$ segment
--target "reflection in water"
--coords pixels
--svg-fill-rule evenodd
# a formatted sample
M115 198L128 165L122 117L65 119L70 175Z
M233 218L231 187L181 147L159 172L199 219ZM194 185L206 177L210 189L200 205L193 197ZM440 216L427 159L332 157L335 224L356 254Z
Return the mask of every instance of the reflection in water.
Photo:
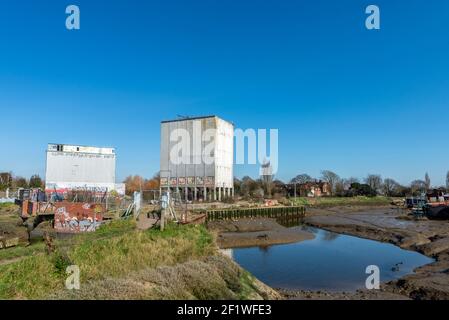
M380 269L382 282L399 278L412 272L415 268L432 262L433 260L416 252L408 251L392 245L345 235L338 234L310 227L300 228L315 233L315 239L291 244L277 245L262 248L258 247L233 249L234 260L261 280L271 286L277 288L312 290L349 291L364 288L365 281L368 276L365 272L367 266L376 264Z
M298 214L299 215L286 215L280 216L276 218L276 222L285 227L293 227L302 225L304 217L303 216Z
M326 241L332 241L336 240L339 236L339 234L338 233L330 232L325 232L323 236L323 240Z
M266 253L270 250L271 246L267 245L263 246L260 246L258 247L261 252Z

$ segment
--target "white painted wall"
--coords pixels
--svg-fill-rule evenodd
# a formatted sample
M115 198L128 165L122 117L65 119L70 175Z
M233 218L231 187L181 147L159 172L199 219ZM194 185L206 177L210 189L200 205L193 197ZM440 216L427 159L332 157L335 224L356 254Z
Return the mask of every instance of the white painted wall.
M179 178L183 178L187 181L195 181L194 185L188 184L193 187L197 181L197 177L203 178L204 183L208 177L212 177L215 184L209 187L220 187L233 188L233 168L234 146L233 139L234 131L233 124L230 123L217 117L208 117L208 118L177 120L161 123L161 145L160 162L161 178L177 178L178 186L183 187L183 185L179 185ZM179 146L179 141L170 141L170 136L173 131L181 128L188 131L191 139L189 143L190 145L191 155L189 164L174 164L170 156L170 152ZM210 143L206 141L200 141L200 147L196 150L193 148L194 126L201 123L201 138L207 129L216 129L216 133L212 140L214 145L213 150L214 160L212 164L205 164L202 160L202 156L206 145ZM196 185L199 187L204 185Z
M116 158L114 149L110 148L81 147L77 146L63 146L63 151L55 151L55 145L50 144L47 151L46 176L46 189L74 189L79 188L92 189L96 188L100 191L106 188L110 191L115 189L115 180Z

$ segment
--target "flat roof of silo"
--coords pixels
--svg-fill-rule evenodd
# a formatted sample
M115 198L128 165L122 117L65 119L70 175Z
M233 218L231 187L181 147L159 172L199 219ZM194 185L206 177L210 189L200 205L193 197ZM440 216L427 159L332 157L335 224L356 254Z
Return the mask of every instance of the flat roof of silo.
M187 117L173 120L165 120L160 122L162 123L166 123L177 122L193 120L198 120L212 118L218 118L222 120L231 124L233 124L232 122L225 120L218 116L214 115L209 115L207 116Z

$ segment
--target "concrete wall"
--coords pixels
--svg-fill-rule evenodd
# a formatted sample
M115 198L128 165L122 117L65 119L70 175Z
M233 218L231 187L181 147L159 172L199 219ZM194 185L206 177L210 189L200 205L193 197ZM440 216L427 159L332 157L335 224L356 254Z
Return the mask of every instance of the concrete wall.
M116 160L115 151L111 148L100 148L56 145L49 145L47 152L46 175L46 190L61 189L71 189L82 188L96 190L100 191L104 190L115 190L115 180ZM57 148L54 146L62 146L62 150Z
M161 122L161 151L160 155L161 183L163 187L168 185L172 187L201 187L216 188L220 187L229 188L233 188L233 163L234 145L233 141L234 129L232 124L217 117L213 116L209 117ZM175 164L171 156L171 153L180 151L181 146L180 139L172 141L171 136L176 129L184 129L189 133L190 141L183 145L190 148L191 154L187 163ZM205 151L206 146L212 143L212 148L213 162L209 164L205 163L202 156ZM210 141L204 141L203 136L207 129L215 129L215 133ZM199 127L199 134L194 134Z
M230 123L218 118L217 119L217 141L216 146L215 169L216 182L214 186L219 187L233 188L233 169L234 147L234 126Z

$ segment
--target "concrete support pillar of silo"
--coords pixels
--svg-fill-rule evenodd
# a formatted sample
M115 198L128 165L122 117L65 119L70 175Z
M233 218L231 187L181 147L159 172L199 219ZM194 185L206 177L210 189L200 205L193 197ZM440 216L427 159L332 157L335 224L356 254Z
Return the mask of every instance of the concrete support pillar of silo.
M198 191L197 187L194 187L194 201L197 201L198 199Z
M188 187L185 187L185 188L184 192L185 190L184 195L185 201L188 201Z
M234 188L231 188L231 196L233 199L235 195L234 192Z
M206 202L207 200L207 189L208 188L204 187L203 192L204 192L203 197L203 201Z
M216 201L217 201L217 189L218 188L214 187L214 196L213 200Z
M219 187L218 200L219 201L223 200L222 199L222 195L223 189L222 187Z

